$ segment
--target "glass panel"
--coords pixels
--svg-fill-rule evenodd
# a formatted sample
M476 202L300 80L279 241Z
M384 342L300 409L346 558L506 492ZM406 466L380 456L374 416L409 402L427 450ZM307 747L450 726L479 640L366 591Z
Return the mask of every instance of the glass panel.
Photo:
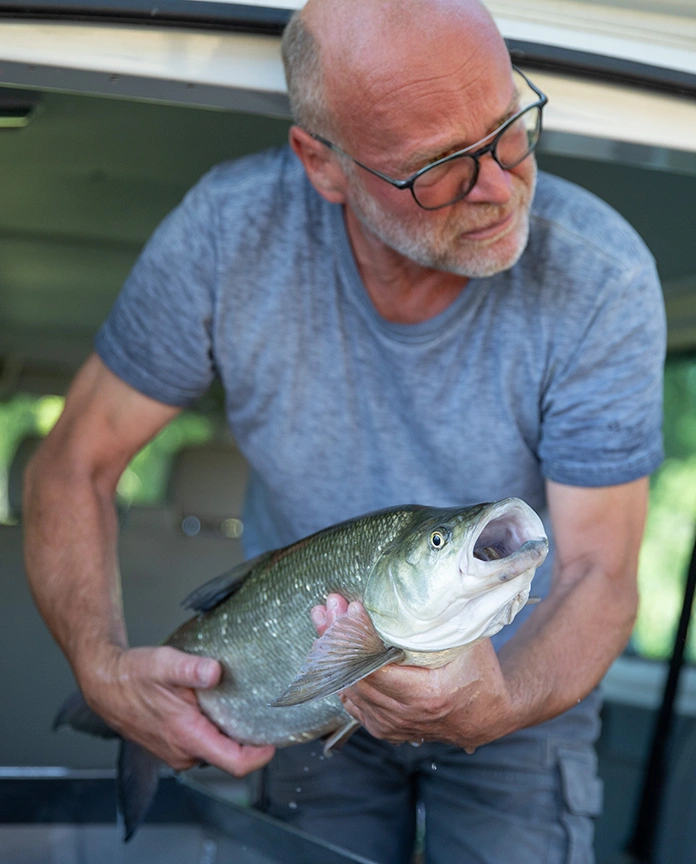
M504 132L498 142L497 149L497 156L503 167L513 167L525 157L536 142L539 124L539 109L532 109L523 115Z
M414 184L414 190L417 200L425 207L437 207L457 199L470 184L475 170L475 161L466 155L430 169L418 177Z
M124 473L118 487L119 498L124 505L139 504L154 504L164 501L169 463L173 454L186 445L204 443L212 438L216 425L213 419L191 412L184 412L176 418L151 442L136 455ZM0 522L13 521L8 499L8 476L11 463L19 443L28 436L45 436L53 426L62 412L64 401L63 397L49 395L39 396L20 394L0 405Z
M666 460L652 479L650 510L639 564L640 606L638 619L629 649L649 658L660 659L670 655L681 608L686 574L694 542L696 527L696 357L669 359L665 372L665 418L664 425ZM687 648L687 660L696 662L696 628L692 627Z

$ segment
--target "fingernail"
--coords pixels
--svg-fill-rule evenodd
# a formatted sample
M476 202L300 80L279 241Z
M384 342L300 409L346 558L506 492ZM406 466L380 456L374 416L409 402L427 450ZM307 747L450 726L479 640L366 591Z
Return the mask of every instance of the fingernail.
M215 661L207 660L200 663L198 667L198 676L200 683L203 687L208 687L212 685L217 671L217 665Z
M320 627L326 625L326 615L322 607L318 606L317 607L313 607L310 613L311 619L315 627Z
M334 595L329 595L326 605L328 610L333 611L337 610L338 604L338 598Z

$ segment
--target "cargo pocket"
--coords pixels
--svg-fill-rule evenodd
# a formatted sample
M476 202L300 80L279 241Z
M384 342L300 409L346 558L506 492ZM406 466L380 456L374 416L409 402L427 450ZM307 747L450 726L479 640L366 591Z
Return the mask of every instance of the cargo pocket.
M599 815L602 809L603 795L603 783L597 775L597 758L593 748L579 749L567 747L559 747L557 752L561 781L561 790L565 806L562 816L562 821L568 836L568 851L566 864L594 864L595 860L593 847L594 833L593 818Z

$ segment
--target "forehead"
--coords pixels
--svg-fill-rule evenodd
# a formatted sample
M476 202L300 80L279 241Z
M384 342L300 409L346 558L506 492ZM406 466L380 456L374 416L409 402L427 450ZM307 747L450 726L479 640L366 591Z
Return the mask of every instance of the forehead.
M421 150L475 142L489 132L492 126L509 108L515 92L509 56L501 38L482 38L472 46L471 40L453 32L429 43L412 33L408 41L386 46L385 50L351 78L342 79L340 99L334 99L334 87L329 96L343 141L354 149L358 145L363 158L390 150L394 157L404 156L416 146Z

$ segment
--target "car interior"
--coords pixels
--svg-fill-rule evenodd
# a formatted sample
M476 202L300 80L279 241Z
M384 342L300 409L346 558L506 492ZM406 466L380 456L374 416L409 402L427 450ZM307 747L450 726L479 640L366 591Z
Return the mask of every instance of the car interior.
M63 397L75 372L91 350L92 340L149 234L212 165L267 147L285 144L289 118L222 108L43 87L1 86L0 101L0 419L31 411L39 418L39 399ZM121 570L127 623L132 644L156 644L187 617L178 604L189 591L241 561L246 463L225 428L223 399L216 387L190 412L206 420L206 433L192 440L183 433L159 463L158 492L150 497L124 494L119 497ZM0 499L3 515L0 526L0 648L3 709L0 713L0 766L65 766L99 770L113 766L114 743L51 730L53 715L74 688L71 672L33 606L25 580L22 550L21 475L46 428L33 420L20 427L0 427ZM613 205L639 232L656 258L666 300L671 362L691 361L696 349L696 248L692 216L696 194L696 152L560 132L552 129L541 137L538 166L581 185ZM633 829L651 739L662 672L658 671L655 698L645 700L640 676L628 696L607 690L599 752L605 787L605 813L597 824L598 862L613 862ZM680 702L672 735L673 760L660 839L664 862L691 862L696 834L696 797L686 765L696 769L696 698ZM230 783L231 794L244 796L239 783ZM658 661L648 658L642 662L652 669Z

